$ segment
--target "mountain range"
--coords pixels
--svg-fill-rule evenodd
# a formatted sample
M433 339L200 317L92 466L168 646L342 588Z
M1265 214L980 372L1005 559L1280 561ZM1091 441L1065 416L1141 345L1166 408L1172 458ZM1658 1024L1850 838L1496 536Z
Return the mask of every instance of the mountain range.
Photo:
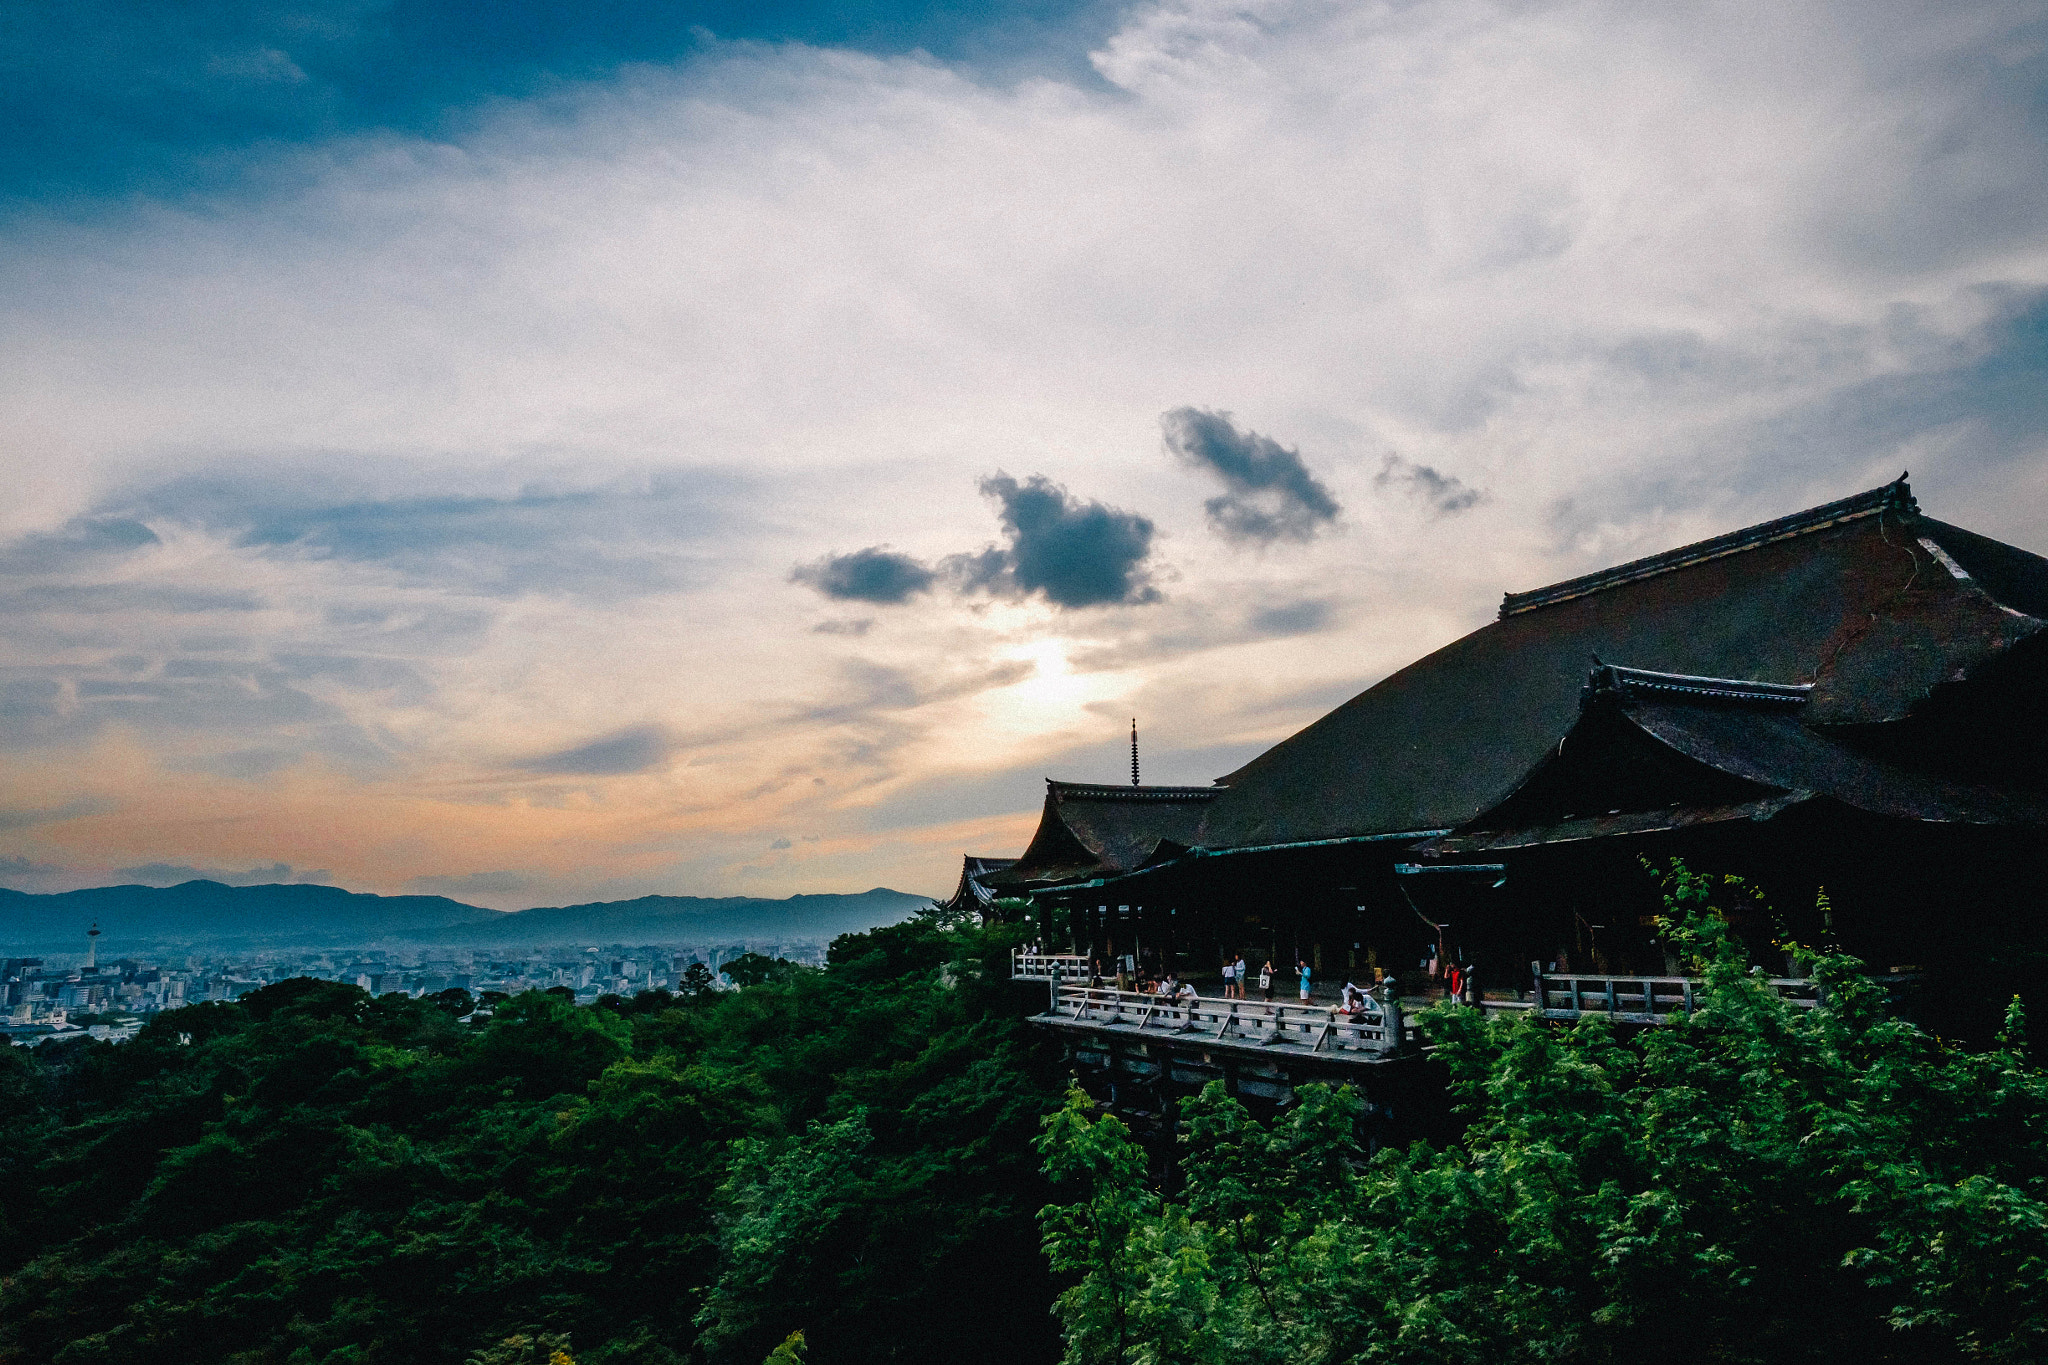
M384 896L310 884L276 884L238 887L198 879L167 888L127 885L40 895L0 889L0 951L82 950L88 926L97 922L105 954L171 945L309 947L402 943L519 947L613 943L647 944L769 939L823 942L839 935L899 921L929 902L929 898L877 887L861 893L795 895L788 898L647 896L632 900L500 912L438 896Z

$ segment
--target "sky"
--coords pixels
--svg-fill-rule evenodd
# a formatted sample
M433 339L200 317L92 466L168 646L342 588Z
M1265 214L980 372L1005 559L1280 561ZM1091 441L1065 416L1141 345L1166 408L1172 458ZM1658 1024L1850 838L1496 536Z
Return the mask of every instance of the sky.
M1882 484L1907 469L1929 514L2048 554L2048 14L2041 3L1464 0L839 5L418 0L31 0L0 17L0 554L0 885L36 892L118 882L313 881L509 908L645 895L951 890L962 854L1016 854L1034 826L1045 779L1123 782L1135 715L1147 782L1209 783L1401 665L1490 620L1500 597Z

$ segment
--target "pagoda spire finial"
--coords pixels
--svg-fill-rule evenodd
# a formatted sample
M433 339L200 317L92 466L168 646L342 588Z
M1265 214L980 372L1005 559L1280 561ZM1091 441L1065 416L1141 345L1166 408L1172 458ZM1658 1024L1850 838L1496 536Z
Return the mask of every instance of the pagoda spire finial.
M1134 716L1131 722L1131 784L1134 788L1140 785L1140 773L1138 744L1137 723Z

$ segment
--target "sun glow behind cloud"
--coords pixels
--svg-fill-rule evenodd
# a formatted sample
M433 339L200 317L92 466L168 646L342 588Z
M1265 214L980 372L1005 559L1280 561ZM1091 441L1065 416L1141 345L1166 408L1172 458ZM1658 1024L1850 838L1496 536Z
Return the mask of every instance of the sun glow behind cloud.
M1142 719L1148 781L1208 781L1379 676L1485 619L1499 595L1879 483L1908 465L1931 512L2039 550L2048 426L2048 136L2034 123L2045 38L2036 8L1995 4L1524 5L1447 0L1405 6L1194 2L1132 9L1081 78L778 44L701 43L680 57L495 106L442 137L375 131L271 151L262 175L229 191L0 220L0 448L20 478L0 511L0 853L13 886L73 886L141 866L314 869L366 890L445 880L497 905L658 891L943 890L961 845L1026 829L1046 775L1117 781L1129 716ZM1028 548L1040 588L1019 592L1017 524L1039 477L1067 495Z

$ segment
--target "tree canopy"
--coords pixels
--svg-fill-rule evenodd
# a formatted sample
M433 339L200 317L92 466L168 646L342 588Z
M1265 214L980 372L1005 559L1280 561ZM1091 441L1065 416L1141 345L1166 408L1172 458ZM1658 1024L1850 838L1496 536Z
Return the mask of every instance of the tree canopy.
M1041 1116L1058 1105L1057 1056L1020 1024L1040 993L1005 980L1011 931L914 923L839 940L824 971L771 962L740 991L714 991L704 970L676 997L659 992L582 1008L551 992L495 1000L487 1017L459 990L416 1001L303 978L157 1016L132 1041L0 1049L0 1362L330 1365L405 1362L760 1362L773 1351L817 1365L908 1360L961 1351L987 1360L1046 1362L1057 1354L1052 1282L1038 1251L1034 1214L1049 1196L1029 1141Z
M1795 1008L1750 970L1713 903L1743 887L1674 869L1665 932L1705 978L1697 1012L1675 1024L1622 1035L1599 1018L1566 1030L1444 1005L1421 1020L1469 1126L1457 1147L1384 1151L1368 1162L1356 1142L1358 1099L1350 1090L1307 1085L1277 1121L1262 1128L1216 1083L1180 1109L1182 1196L1164 1198L1125 1126L1075 1090L1039 1138L1049 1173L1080 1196L1043 1214L1053 1264L1077 1279L1059 1298L1068 1362L1429 1362L1620 1362L1654 1355L1705 1361L2034 1361L2048 1356L2048 1080L2029 1061L2016 1001L2000 1047L1964 1052L1893 1016L1882 992L1850 958L1794 946L1824 990L1818 1008Z

